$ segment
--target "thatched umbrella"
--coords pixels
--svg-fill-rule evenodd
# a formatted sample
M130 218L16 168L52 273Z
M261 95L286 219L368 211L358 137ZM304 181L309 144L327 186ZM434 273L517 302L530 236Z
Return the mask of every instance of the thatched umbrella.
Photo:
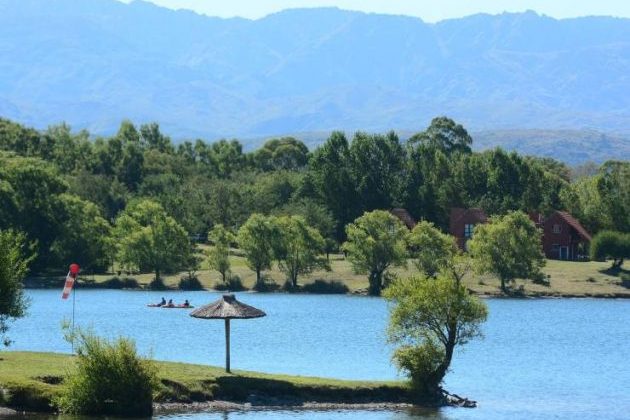
M221 298L211 304L205 305L191 312L190 316L197 318L208 319L225 319L226 355L226 372L230 373L230 319L246 319L257 318L266 316L265 312L251 306L242 303L235 299L234 294L224 294Z

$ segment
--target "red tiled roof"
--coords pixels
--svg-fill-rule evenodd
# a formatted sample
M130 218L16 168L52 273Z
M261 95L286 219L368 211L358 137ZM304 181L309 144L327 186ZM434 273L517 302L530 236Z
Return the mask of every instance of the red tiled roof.
M408 229L412 229L416 226L417 222L415 220L409 213L406 209L400 208L394 208L390 210L390 213L398 218L406 225Z
M557 214L568 224L575 229L578 234L585 240L590 242L592 238L590 234L586 230L579 222L579 221L572 216L572 215L567 212L561 211L557 211Z

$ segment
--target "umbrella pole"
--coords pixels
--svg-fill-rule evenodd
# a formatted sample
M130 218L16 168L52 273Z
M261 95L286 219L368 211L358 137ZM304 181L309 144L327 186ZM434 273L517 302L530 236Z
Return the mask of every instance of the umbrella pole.
M225 328L226 348L226 372L230 374L230 319L226 317L225 322Z

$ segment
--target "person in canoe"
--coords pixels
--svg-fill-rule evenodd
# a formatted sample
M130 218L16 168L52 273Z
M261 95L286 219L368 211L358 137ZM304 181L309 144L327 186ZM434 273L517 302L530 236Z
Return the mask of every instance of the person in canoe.
M186 307L190 307L190 304L188 300L186 299L183 305L181 306L188 308Z
M166 301L163 296L161 302L157 303L153 303L146 305L149 307L162 307L166 306Z
M175 306L172 299L169 299L168 303L164 306L171 308L175 307Z

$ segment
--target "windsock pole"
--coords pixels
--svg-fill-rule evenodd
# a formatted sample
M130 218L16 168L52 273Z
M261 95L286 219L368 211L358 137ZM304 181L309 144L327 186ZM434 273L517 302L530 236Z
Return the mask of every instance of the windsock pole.
M72 353L74 353L74 340L75 318L76 294L76 289L74 285L80 269L79 265L74 263L70 265L70 269L66 277L64 288L62 294L62 299L67 299L72 292L72 319L71 330L72 338L71 343L72 349Z

